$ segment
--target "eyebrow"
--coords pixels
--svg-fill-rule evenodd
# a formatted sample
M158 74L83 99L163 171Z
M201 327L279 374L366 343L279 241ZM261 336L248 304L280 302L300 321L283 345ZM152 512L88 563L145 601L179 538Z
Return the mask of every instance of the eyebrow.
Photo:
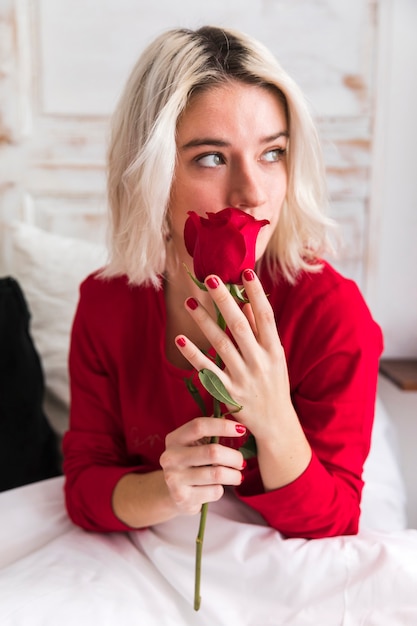
M231 146L229 142L223 140L207 137L197 138L193 139L186 143L181 146L181 150L186 150L192 148L202 146L207 146L226 147ZM282 137L289 137L289 131L282 131L265 137L261 139L259 143L269 143L281 138Z

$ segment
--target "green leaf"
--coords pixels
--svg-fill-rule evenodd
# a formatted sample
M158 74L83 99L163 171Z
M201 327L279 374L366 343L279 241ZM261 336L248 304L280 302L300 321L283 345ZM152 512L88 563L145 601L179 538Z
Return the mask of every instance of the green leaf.
M215 398L219 401L236 407L240 410L243 407L240 405L232 398L222 382L217 375L210 370L206 369L201 369L198 374L200 380L205 389Z
M201 411L202 416L207 416L208 414L205 404L198 389L194 384L191 378L185 378L184 380L187 388L190 393Z
M248 438L244 445L239 448L239 450L242 454L245 460L257 456L257 450L256 441L253 435L251 434Z

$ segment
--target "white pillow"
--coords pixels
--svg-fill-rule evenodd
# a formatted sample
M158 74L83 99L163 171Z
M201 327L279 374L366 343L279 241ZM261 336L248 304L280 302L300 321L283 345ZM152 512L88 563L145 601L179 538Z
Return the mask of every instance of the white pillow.
M47 388L59 399L67 405L69 404L69 388L67 362L71 327L79 295L79 285L88 274L99 268L106 262L107 254L104 246L47 232L29 224L15 222L8 225L10 255L9 256L8 271L19 283L25 295L31 314L30 332L41 358Z

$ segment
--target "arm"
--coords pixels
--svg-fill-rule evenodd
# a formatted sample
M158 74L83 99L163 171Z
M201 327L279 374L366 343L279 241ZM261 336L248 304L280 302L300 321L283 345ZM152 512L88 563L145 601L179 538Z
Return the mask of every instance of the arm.
M214 436L230 438L243 435L234 422L212 418L196 418L168 435L166 449L161 458L162 469L153 471L143 466L129 467L116 459L109 463L109 454L114 445L109 437L86 436L70 430L65 437L66 502L69 514L73 521L87 530L100 531L124 531L133 528L142 528L159 523L180 515L193 515L199 512L203 503L217 500L222 497L225 485L237 485L241 483L243 462L241 453L228 447L213 444L197 445L198 440ZM93 443L101 450L106 449L107 463L98 460L98 455L87 452Z
M381 346L380 333L356 292L349 288L340 294L325 294L321 301L325 304L316 310L316 302L310 303L308 290L291 314L288 329L284 329L285 350L280 344L269 305L259 289L260 282L244 283L254 313L247 316L251 331L222 286L212 296L223 312L239 351L213 328L202 310L194 317L208 335L226 364L224 372L216 371L234 398L245 407L238 417L254 434L258 447L258 459L249 464L245 479L238 491L240 497L264 515L270 525L289 536L316 537L357 532L363 463L369 449L378 362ZM210 366L192 345L185 348L184 353L197 369ZM290 368L291 388L288 380L284 351Z
M194 419L167 435L166 448L160 459L162 470L140 475L132 473L127 474L121 478L114 489L113 498L114 513L129 526L137 528L144 527L165 521L178 515L194 515L200 512L203 503L216 501L221 498L224 492L224 485L239 485L242 480L243 459L241 453L231 448L216 444L205 444L197 443L213 437L238 437L244 434L240 426L229 420L202 417Z
M218 499L223 493L223 484L237 485L241 483L242 453L223 446L195 445L202 438L216 435L220 437L239 437L234 422L204 418L192 419L174 430L166 437L166 446L161 442L162 456L159 463L159 448L150 446L151 457L129 452L127 442L132 429L132 422L126 421L126 397L132 390L136 399L130 408L133 415L133 424L138 432L148 423L158 422L159 432L166 436L161 418L164 409L156 409L156 415L140 415L142 394L137 392L143 363L150 364L140 355L132 363L122 348L122 356L118 359L117 352L124 343L118 329L123 326L129 350L139 325L135 310L133 327L129 326L129 316L125 309L118 319L113 311L123 308L123 293L106 293L103 299L91 280L82 287L80 301L73 326L70 356L71 394L71 423L63 441L66 501L69 514L75 523L89 530L100 531L122 531L164 521L177 515L197 513L203 502ZM109 301L117 301L117 306L103 309ZM147 390L149 381L144 381L141 386ZM185 395L189 394L180 380ZM131 381L130 387L126 382L128 377ZM151 407L156 404L151 398Z
M294 407L313 451L312 460L306 471L293 483L271 494L264 494L254 485L251 491L247 480L239 490L241 496L264 515L272 525L279 525L280 530L287 536L318 537L357 533L359 523L363 465L369 451L373 421L379 359L382 349L382 336L356 286L350 281L335 281L331 278L322 290L313 288L311 279L307 280L298 297L280 318L280 329L283 337L291 381L291 395Z

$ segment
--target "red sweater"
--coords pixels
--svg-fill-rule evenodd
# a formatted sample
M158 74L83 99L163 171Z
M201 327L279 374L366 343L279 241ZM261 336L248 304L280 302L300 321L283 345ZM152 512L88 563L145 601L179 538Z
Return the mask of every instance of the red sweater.
M294 287L283 280L274 285L266 273L261 278L274 310L279 334L286 353L293 404L313 451L311 462L302 475L290 484L270 492L264 492L256 459L249 460L242 485L236 489L237 497L261 513L269 525L288 536L311 538L357 533L359 519L363 464L369 451L374 408L379 357L382 351L382 336L355 284L325 264L321 274L303 273ZM148 287L130 287L124 277L103 281L92 275L84 281L73 326L70 355L71 405L70 428L63 441L67 509L73 521L86 529L98 531L125 531L130 529L113 514L111 502L114 487L123 474L130 472L146 472L158 469L166 434L201 413L183 382L191 371L178 369L167 361L164 350L166 317L163 291ZM202 390L207 406L211 406L208 394Z

